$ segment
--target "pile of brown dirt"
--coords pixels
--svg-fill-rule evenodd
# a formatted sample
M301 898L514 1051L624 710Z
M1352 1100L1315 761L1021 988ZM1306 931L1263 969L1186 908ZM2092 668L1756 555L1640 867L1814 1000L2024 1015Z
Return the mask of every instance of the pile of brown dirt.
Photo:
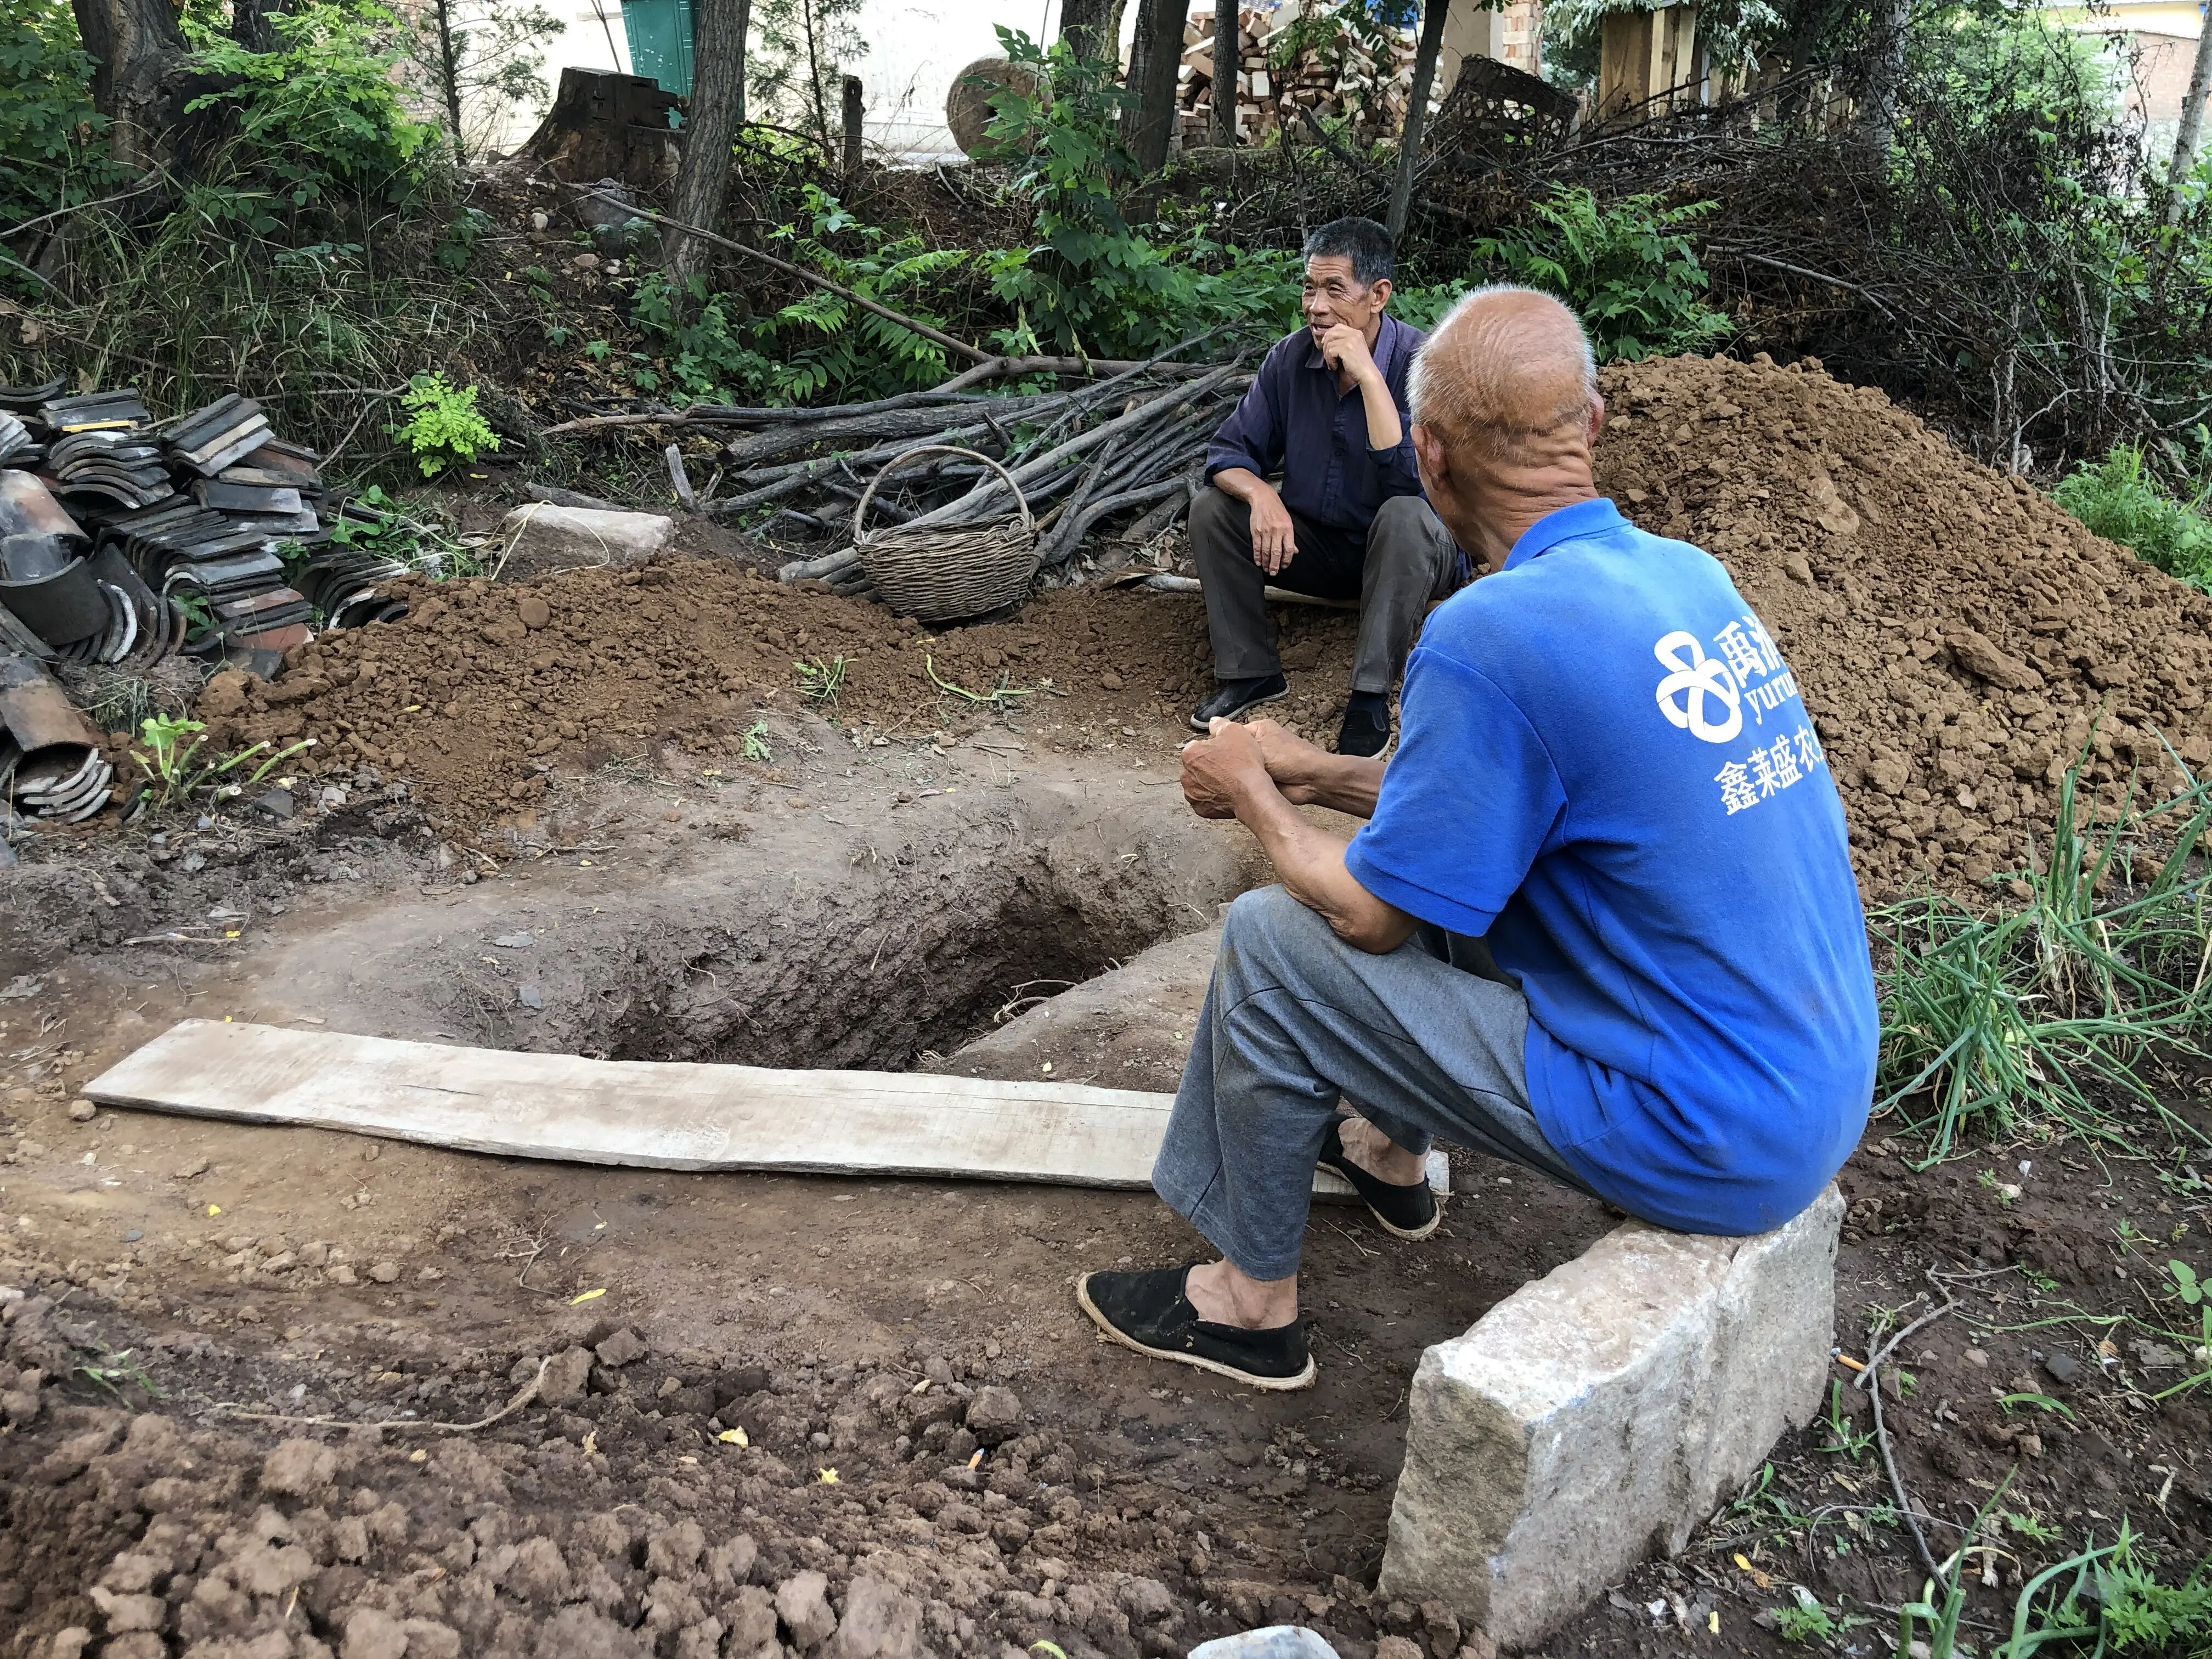
M416 586L414 613L401 623L325 635L300 652L275 684L218 675L198 705L217 742L318 740L299 763L308 772L370 763L420 782L434 811L465 823L526 804L544 793L548 775L674 746L702 756L729 757L763 705L793 709L808 700L797 665L842 667L836 694L812 704L856 732L918 738L997 718L985 697L1004 687L1003 708L1022 726L1065 730L1070 748L1120 738L1122 725L1139 720L1164 738L1209 675L1201 607L1182 596L1132 595L1088 589L1044 595L1010 622L935 635L878 606L781 585L726 564L680 558L641 569L568 572L527 587L473 580ZM1293 623L1286 642L1295 660L1320 655ZM1342 620L1326 612L1304 623L1337 642Z
M1613 416L1600 453L1601 483L1646 528L1698 542L1725 561L1790 659L1843 787L1862 879L1875 897L1924 879L1956 888L2027 861L2027 833L2049 824L2057 781L2098 721L2090 778L2109 800L2136 769L2152 784L2179 781L2168 743L2193 767L2212 759L2206 625L2212 602L2088 532L2034 489L1972 461L1875 391L1845 387L1812 367L1680 359L1608 368L1603 385ZM730 755L763 702L801 700L794 663L845 663L834 714L858 732L919 736L992 716L969 696L1002 685L1029 692L1007 706L1072 747L1137 737L1164 747L1211 673L1201 608L1194 598L1083 590L1043 595L1010 622L934 634L873 606L776 584L727 565L688 559L635 570L570 572L528 588L469 581L422 588L406 621L321 638L272 686L219 676L200 706L222 741L317 737L307 769L370 762L421 782L434 811L473 822L542 795L550 774L672 745L699 755ZM1297 610L1285 616L1286 663L1322 699L1292 713L1310 731L1326 732L1349 666L1352 624L1343 613Z
M2110 802L2137 768L2146 787L2179 782L2168 743L2195 769L2212 758L2212 722L2205 709L2212 601L2090 532L2037 490L1972 460L1875 390L1839 385L1811 363L1784 368L1721 360L1680 359L1609 368L1602 380L1613 417L1600 451L1601 484L1649 530L1694 541L1723 559L1790 660L1842 787L1863 884L1875 898L1931 875L1952 887L2028 863L2030 832L2046 846L2058 781L2097 725L2090 778Z

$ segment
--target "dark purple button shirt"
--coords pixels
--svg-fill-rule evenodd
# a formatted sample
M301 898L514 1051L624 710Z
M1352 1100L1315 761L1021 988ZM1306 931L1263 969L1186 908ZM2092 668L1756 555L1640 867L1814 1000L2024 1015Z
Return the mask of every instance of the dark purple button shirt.
M1400 414L1402 437L1391 450L1374 450L1368 442L1364 406L1358 390L1340 392L1336 373L1326 366L1310 328L1301 328L1272 347L1243 400L1216 433L1206 456L1206 479L1226 469L1244 468L1264 478L1281 471L1280 494L1285 506L1305 518L1364 537L1381 505L1390 497L1422 493L1411 437L1407 384L1410 366L1425 336L1385 313L1372 352Z

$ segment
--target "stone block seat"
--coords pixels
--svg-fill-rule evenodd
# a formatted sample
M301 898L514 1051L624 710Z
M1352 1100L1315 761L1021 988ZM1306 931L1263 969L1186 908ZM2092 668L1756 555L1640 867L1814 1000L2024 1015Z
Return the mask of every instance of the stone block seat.
M1721 1500L1758 1469L1779 1437L1819 1413L1832 1352L1836 1245L1844 1202L1833 1185L1784 1228L1749 1238L1689 1236L1627 1221L1575 1260L1516 1291L1460 1336L1425 1350L1411 1386L1407 1444L1379 1583L1383 1595L1412 1604L1439 1600L1504 1648L1535 1644L1650 1556L1678 1553Z

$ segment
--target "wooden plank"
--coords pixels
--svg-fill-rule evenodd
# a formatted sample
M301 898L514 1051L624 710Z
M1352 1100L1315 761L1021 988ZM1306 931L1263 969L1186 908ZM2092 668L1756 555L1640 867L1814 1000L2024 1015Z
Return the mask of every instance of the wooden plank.
M1056 1082L1015 1082L929 1074L604 1060L195 1019L181 1022L96 1079L82 1091L100 1104L246 1121L334 1129L495 1155L664 1169L952 1177L1117 1188L1146 1188L1174 1097ZM1317 1171L1316 1193L1334 1197L1349 1191L1335 1176ZM1448 1191L1442 1152L1431 1155L1431 1184Z

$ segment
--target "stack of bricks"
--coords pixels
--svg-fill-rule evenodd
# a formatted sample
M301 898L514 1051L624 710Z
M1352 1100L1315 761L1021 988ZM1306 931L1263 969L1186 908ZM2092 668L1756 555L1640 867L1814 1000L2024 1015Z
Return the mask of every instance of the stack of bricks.
M1237 143L1261 143L1285 123L1297 123L1299 107L1310 108L1318 118L1352 118L1352 139L1363 143L1395 132L1410 89L1414 51L1410 34L1392 30L1389 46L1380 54L1368 49L1357 32L1327 26L1339 8L1310 2L1304 9L1292 3L1274 10L1246 8L1237 15L1234 64ZM1194 9L1188 18L1178 95L1182 143L1194 148L1218 143L1212 111L1218 85L1217 13ZM1305 26L1293 35L1303 12Z

